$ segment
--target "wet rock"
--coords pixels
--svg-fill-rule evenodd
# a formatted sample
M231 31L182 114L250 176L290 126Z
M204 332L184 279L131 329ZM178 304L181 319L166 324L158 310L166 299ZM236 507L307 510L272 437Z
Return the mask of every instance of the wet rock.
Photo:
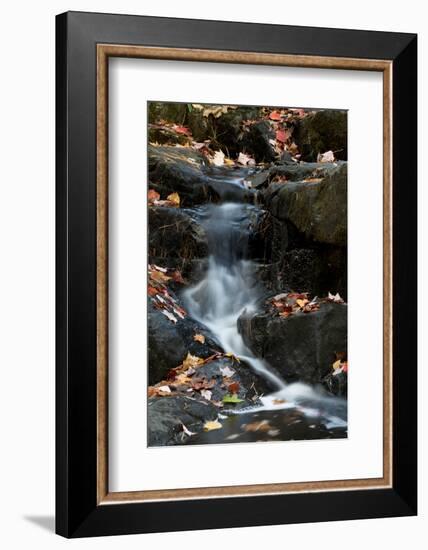
M346 246L347 242L347 164L341 164L320 181L292 181L274 186L270 184L269 189L265 196L265 203L270 212L279 219L291 223L306 240L311 241L342 246Z
M244 400L240 403L232 404L228 403L223 406L228 409L237 409L253 405L258 401L257 397L273 389L268 383L254 373L250 366L243 361L238 362L227 357L223 357L217 360L212 361L198 368L195 376L209 380L213 380L215 383L211 389L212 393L212 400L221 402L225 395L231 394L236 394L238 398ZM238 384L239 389L232 391L228 389L228 385L224 381L224 372L231 373L228 384Z
M176 315L177 322L175 323L162 313L161 309L156 308L153 300L149 298L148 302L148 372L149 384L153 385L164 379L170 369L174 368L181 364L188 352L202 358L206 358L217 352L223 351L220 346L207 328L186 315L183 319ZM201 343L194 340L194 334L201 334L205 336L205 342ZM170 289L169 294L180 304L178 296Z
M302 160L309 161L316 161L318 153L323 153L329 150L333 151L337 159L343 160L347 160L347 111L326 110L317 112L301 119L294 134L295 141L302 155Z
M165 144L174 144L185 145L191 142L191 138L185 135L177 133L171 129L157 125L150 125L148 130L150 143Z
M212 114L206 115L202 109L194 109L188 114L187 123L195 140L201 142L207 140L211 141L212 147L220 149L231 158L235 158L243 148L243 140L246 133L243 122L247 120L253 120L260 116L260 107L239 107L235 109L230 109L219 116L215 116ZM209 108L211 106L207 105L205 107Z
M347 300L347 248L327 245L310 249L306 248L297 248L287 251L284 255L283 261L280 267L279 284L278 290L285 288L295 292L307 292L312 296L324 296L331 292L334 294L339 293L343 299Z
M219 195L210 185L209 181L205 174L204 168L206 163L205 157L193 149L184 147L160 146L149 146L148 150L149 172L149 186L159 192L163 200L171 193L177 192L180 196L182 206L190 206L207 202L215 202L219 200Z
M262 170L254 173L247 177L247 181L251 188L256 189L261 189L267 186L270 180L270 170Z
M195 271L203 269L203 264L208 254L208 242L206 233L202 226L185 210L179 208L161 207L149 207L149 261L165 267L171 267L179 269L184 277L194 280Z
M188 111L188 107L186 103L164 102L149 102L148 113L149 123L155 124L160 120L177 124L185 121Z
M332 394L341 397L347 397L347 373L343 371L336 374L332 372L326 375L322 382L325 388Z
M335 359L335 352L347 352L347 308L346 304L323 303L318 311L307 313L296 313L286 318L281 318L264 306L260 312L249 314L244 312L238 320L238 328L247 346L258 356L263 358L278 371L286 381L300 380L312 383L321 383L322 379L328 374Z
M259 209L254 214L250 222L249 239L248 247L249 249L249 257L262 263L272 263L281 262L284 257L288 244L288 233L286 224L282 223L274 217L268 211Z
M168 384L172 394L160 397L151 397L148 402L148 409L149 445L167 445L182 444L188 441L190 436L183 431L183 425L191 432L202 432L205 421L217 419L219 414L259 404L259 396L267 392L269 388L251 369L248 365L228 357L222 357L195 368L191 379L196 383L207 383L209 390L208 398L201 390L193 389L191 384L176 385L172 380ZM233 403L223 402L224 397L232 396L240 402Z
M147 410L148 418L148 446L165 446L179 444L183 444L189 436L183 430L183 425L191 432L198 432L202 430L205 422L211 420L215 420L218 415L218 408L206 400L198 399L181 395L172 395L170 396L149 398Z
M275 133L272 126L268 121L263 120L251 125L242 142L242 148L249 154L254 157L254 158L257 163L262 162L271 162L275 160L277 154L271 142L275 140Z

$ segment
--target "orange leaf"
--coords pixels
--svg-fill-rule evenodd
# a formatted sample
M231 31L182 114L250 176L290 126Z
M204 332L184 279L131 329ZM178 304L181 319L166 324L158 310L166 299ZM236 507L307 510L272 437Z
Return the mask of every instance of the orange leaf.
M281 120L281 116L279 112L275 111L274 111L270 113L269 117L270 119L275 121L279 121Z
M148 201L151 202L156 201L160 199L160 194L153 189L150 189L148 192Z

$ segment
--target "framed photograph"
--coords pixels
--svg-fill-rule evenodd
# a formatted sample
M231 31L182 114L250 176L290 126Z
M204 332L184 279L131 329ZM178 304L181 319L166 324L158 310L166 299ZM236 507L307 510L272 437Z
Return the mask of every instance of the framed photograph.
M417 37L409 34L70 12L57 16L57 415L57 534L74 537L415 515L417 510L416 385L416 93Z

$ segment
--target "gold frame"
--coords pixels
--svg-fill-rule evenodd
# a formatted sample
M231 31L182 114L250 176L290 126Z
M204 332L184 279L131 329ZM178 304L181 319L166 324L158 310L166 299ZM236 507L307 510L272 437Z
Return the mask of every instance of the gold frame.
M189 499L194 498L212 498L304 492L388 488L392 487L392 262L392 61L347 58L308 56L174 48L97 44L97 51L97 505L105 505L110 503ZM196 61L300 67L377 71L383 73L383 278L384 297L383 336L383 473L382 478L250 485L122 492L108 492L108 427L107 422L108 398L108 171L108 57L126 57L171 60Z

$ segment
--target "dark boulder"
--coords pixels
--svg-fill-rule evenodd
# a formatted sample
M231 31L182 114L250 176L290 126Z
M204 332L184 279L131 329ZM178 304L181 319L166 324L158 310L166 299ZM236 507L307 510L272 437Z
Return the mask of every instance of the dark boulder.
M275 263L283 260L288 244L288 235L287 226L271 215L269 211L259 209L255 211L250 222L249 239L248 247L249 251L249 257L262 263Z
M148 113L149 123L154 124L162 120L163 121L179 124L184 122L189 111L188 104L184 103L166 102L149 102L148 107Z
M179 269L184 277L193 280L203 271L204 263L208 253L208 242L206 233L203 227L191 216L191 212L179 208L163 207L154 207L149 207L149 233L148 237L149 253L149 262L168 267Z
M271 124L267 120L263 120L250 125L248 131L242 141L242 149L253 157L257 163L264 162L273 162L277 156L274 145L275 141L275 133Z
M325 296L330 292L334 294L339 293L343 299L347 300L347 248L327 245L310 248L295 248L287 251L284 255L280 268L279 285L278 290L285 288L295 292L307 292L312 296Z
M149 186L159 192L162 199L166 199L169 194L177 192L180 196L182 206L190 206L207 202L215 202L219 200L219 195L210 185L204 170L206 162L204 156L191 148L167 146L149 146L148 153Z
M215 420L218 415L218 408L208 401L201 399L197 399L183 395L173 395L162 397L153 397L148 400L147 412L148 418L148 446L166 446L170 445L183 444L189 437L182 428L184 427L191 432L198 432L202 430L205 422L211 420Z
M343 246L347 245L347 164L341 164L320 181L318 179L306 181L292 181L282 184L270 185L264 196L266 206L272 214L279 219L291 223L306 240L321 243Z
M186 135L178 133L167 127L159 125L150 125L148 129L149 139L149 143L154 144L173 144L186 145L192 142L190 137Z
M204 105L203 108L193 108L187 118L187 123L195 140L201 142L207 140L211 140L211 146L222 150L225 154L231 158L238 156L239 152L243 151L243 140L246 133L246 128L243 123L248 120L254 120L260 116L260 107L245 106L234 108L229 107L225 112L221 112L221 106L211 105Z
M334 152L336 158L340 160L347 160L347 112L336 110L324 110L315 113L301 119L294 134L294 138L304 161L316 161L318 154L326 152L330 150Z
M238 328L246 344L257 356L261 357L279 372L284 379L289 381L300 380L312 383L321 383L322 379L328 374L335 359L336 352L347 352L347 308L346 304L322 303L319 310L309 313L298 312L286 318L281 318L265 307L263 311L253 314L243 313L238 320Z
M178 385L172 380L167 384L171 391L170 395L151 397L148 402L148 440L150 446L184 444L193 438L185 430L195 433L201 432L206 421L217 419L219 414L259 404L259 396L269 391L269 386L254 373L249 366L232 358L224 356L195 368L195 372L191 375L194 382L208 382L209 391L208 398L201 390L197 390L189 384ZM232 403L226 400L232 397Z
M162 313L162 309L155 307L155 301L149 297L148 304L148 372L149 384L153 385L164 379L169 370L180 365L188 353L205 359L216 352L223 351L220 346L207 328L186 315L183 319L176 315L177 322L175 323ZM194 339L195 334L201 334L206 337L204 344ZM169 289L169 294L179 303L178 297Z

